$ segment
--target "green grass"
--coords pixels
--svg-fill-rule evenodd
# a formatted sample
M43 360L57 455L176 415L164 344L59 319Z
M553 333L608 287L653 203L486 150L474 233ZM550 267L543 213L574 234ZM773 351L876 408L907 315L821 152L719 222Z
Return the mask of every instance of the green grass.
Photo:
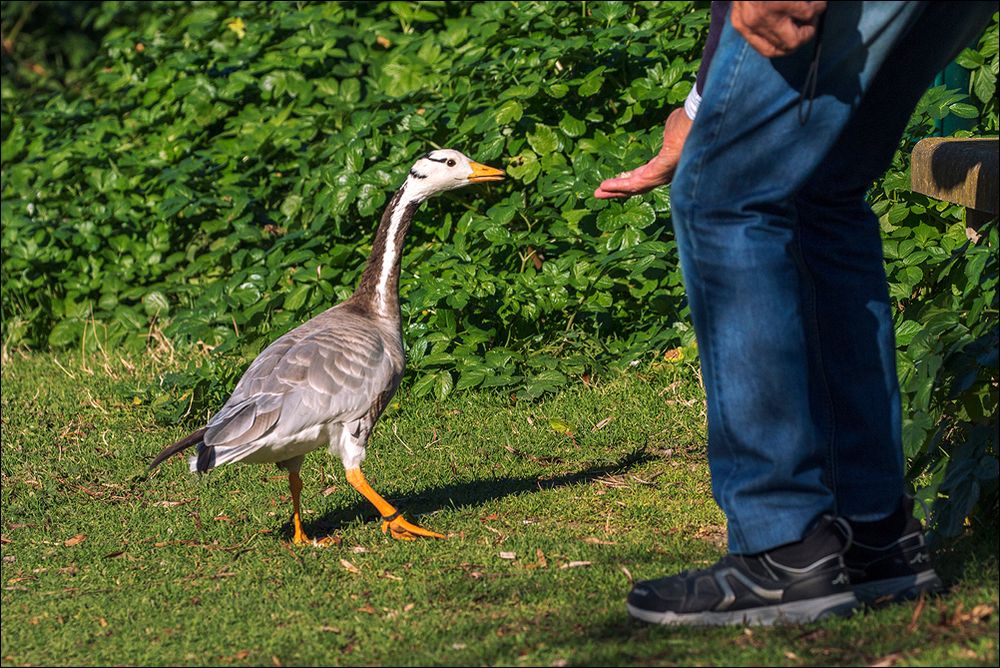
M623 609L629 581L711 563L724 551L724 518L711 498L704 446L704 405L694 366L683 364L610 378L530 404L499 394L464 394L440 403L400 395L376 428L363 469L374 487L423 525L449 535L448 541L395 542L381 534L373 509L346 484L340 463L321 451L310 455L303 469L306 530L314 536L335 536L342 542L325 548L289 546L290 505L285 479L271 466L231 466L199 479L174 457L143 484L132 480L161 447L186 432L156 424L148 407L133 400L162 369L152 363L90 362L40 355L5 360L2 379L2 664L302 665L319 664L577 665L582 664L825 665L997 665L998 574L995 526L960 540L938 556L939 570L953 588L944 599L900 605L814 625L782 628L668 629L631 622Z

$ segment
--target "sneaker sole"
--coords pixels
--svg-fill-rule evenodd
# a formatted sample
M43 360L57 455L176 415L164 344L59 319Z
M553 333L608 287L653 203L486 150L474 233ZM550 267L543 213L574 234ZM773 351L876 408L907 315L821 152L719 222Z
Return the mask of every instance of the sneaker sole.
M696 625L703 626L726 625L758 625L797 624L815 621L832 616L847 616L860 604L854 592L847 592L823 597L770 606L757 607L725 612L675 613L670 611L660 612L645 610L627 604L628 613L633 617L646 622L667 625Z
M922 593L932 594L944 591L944 585L934 570L929 570L917 574L859 584L853 587L854 593L861 602L868 605L876 605L914 598Z

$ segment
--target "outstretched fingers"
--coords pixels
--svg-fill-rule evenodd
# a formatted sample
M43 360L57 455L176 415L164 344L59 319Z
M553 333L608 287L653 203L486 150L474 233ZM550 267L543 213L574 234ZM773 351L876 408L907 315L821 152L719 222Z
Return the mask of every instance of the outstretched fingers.
M665 175L657 164L658 158L654 158L649 162L633 170L620 173L615 177L604 180L595 191L594 196L599 199L626 198L647 192L658 186L669 182L669 175Z

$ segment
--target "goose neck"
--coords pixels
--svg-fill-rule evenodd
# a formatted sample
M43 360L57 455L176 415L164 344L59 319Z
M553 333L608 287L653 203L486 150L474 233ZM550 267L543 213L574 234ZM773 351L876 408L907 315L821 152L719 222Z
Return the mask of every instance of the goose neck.
M409 179L393 196L383 214L375 235L371 254L368 260L354 298L361 300L367 309L380 318L394 320L399 320L399 280L404 240L412 222L414 214L422 199L408 192Z

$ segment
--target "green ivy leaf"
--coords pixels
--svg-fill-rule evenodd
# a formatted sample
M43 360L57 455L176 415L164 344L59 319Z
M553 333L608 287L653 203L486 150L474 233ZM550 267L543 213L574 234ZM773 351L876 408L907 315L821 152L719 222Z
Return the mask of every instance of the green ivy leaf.
M896 328L896 341L898 346L902 347L908 345L915 335L924 329L920 323L911 320L907 320L900 323Z
M411 387L411 391L415 397L422 397L427 395L434 390L437 382L437 378L436 374L428 374L419 378Z
M453 380L450 372L446 371L441 371L436 374L434 385L435 396L439 401L444 399L452 390L453 386Z
M520 102L516 100L508 100L501 105L495 113L495 120L498 125L503 125L520 120L523 115L523 108Z
M538 161L538 156L530 150L526 150L514 158L509 165L507 171L510 176L526 183L530 183L535 180L540 172L541 167Z
M567 112L564 112L559 127L566 135L572 138L580 137L585 133L587 128L586 123L574 117Z
M289 194L284 200L280 208L281 213L288 219L293 218L298 212L301 207L303 201L301 196L296 194Z
M570 90L568 85L560 83L556 83L549 86L546 91L550 96L556 99L562 99Z
M455 390L457 391L474 388L482 384L489 374L489 370L485 367L475 367L470 369L466 369L462 371L458 381L455 385Z
M544 125L536 124L535 132L527 134L528 143L537 155L543 156L558 150L560 147L560 142L558 137L552 129Z
M165 317L169 314L169 303L165 295L159 291L151 291L142 298L142 301L146 314L150 316Z
M953 114L962 118L976 118L979 114L978 110L974 105L963 103L954 103L949 106L949 111Z
M285 297L283 305L286 310L297 311L303 307L313 288L312 284L299 284L293 288L291 292Z
M85 326L84 322L75 319L71 320L63 320L57 323L48 334L47 341L50 346L57 348L68 345L76 341L80 337Z
M988 68L984 67L974 72L972 76L972 85L973 93L980 102L987 104L994 100L996 93L996 87L997 75Z
M599 67L587 76L578 87L577 92L582 97L589 97L595 95L602 87L605 79L603 75L604 67Z
M972 49L966 48L956 58L955 62L967 69L977 69L985 63L985 59L982 54Z

